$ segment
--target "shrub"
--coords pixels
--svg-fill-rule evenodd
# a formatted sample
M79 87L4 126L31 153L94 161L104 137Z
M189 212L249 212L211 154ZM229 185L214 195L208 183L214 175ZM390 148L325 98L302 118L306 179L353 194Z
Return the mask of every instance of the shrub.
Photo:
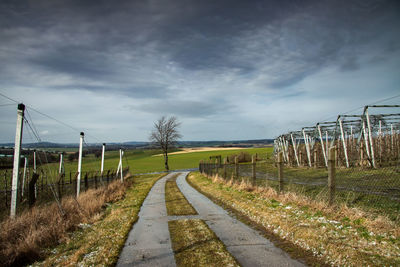
M231 155L228 156L228 163L233 163L235 162L235 158L236 156L238 157L238 161L239 163L246 162L251 162L252 158L250 154L247 152L240 152L239 154L235 154Z

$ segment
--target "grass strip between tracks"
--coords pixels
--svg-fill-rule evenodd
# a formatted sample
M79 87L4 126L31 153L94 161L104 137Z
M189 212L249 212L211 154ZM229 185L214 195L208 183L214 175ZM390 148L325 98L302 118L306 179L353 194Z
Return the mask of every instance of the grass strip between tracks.
M178 266L240 266L233 257L226 249L224 245L207 225L203 220L195 219L185 219L183 220L176 220L168 222L172 243L173 250L175 254L175 259Z
M167 213L169 216L192 215L197 215L196 211L193 207L187 200L178 187L176 183L176 179L179 174L176 174L171 178L166 181L165 188L165 198Z

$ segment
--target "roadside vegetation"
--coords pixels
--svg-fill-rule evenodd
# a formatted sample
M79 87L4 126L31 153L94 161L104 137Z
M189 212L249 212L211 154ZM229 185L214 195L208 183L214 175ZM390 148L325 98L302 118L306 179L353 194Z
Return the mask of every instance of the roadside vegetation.
M143 202L154 183L165 175L144 175L133 177L131 185L126 191L125 197L116 202L107 204L102 216L99 217L97 221L90 223L81 225L78 230L69 235L67 241L54 248L49 250L50 255L44 261L35 263L34 266L52 266L56 265L71 266L113 266L117 263L118 258L132 225L137 221L140 209Z
M354 208L350 208L346 205L328 206L324 201L316 201L306 196L288 192L280 194L270 187L253 187L243 182L238 184L232 181L225 181L217 177L210 179L196 172L189 175L188 181L199 190L218 203L237 214L239 218L258 227L279 246L283 248L296 257L306 256L304 260L311 265L318 265L322 264L346 266L396 266L400 265L400 227L385 216L379 216Z
M137 218L137 214L145 197L155 181L159 179L161 175L150 175L146 176L130 178L123 183L115 181L107 186L96 189L91 189L81 194L77 200L72 197L63 198L61 205L63 214L56 203L36 207L23 213L14 220L8 219L1 223L0 238L0 262L6 266L24 265L39 260L46 260L33 264L48 266L60 264L74 266L78 263L83 262L101 263L105 265L111 265L116 262L121 248L124 243L127 233Z
M218 238L209 228L206 223L202 220L195 219L191 220L183 219L185 220L176 220L168 222L172 243L173 250L175 254L175 259L178 266L240 266L233 257L226 249L223 243Z
M169 216L192 215L197 215L196 211L193 207L187 200L178 187L176 183L176 179L179 174L179 172L165 182L165 200L167 212Z
M0 262L8 266L15 265L22 265L30 263L47 255L46 249L68 240L68 232L78 229L81 225L90 224L102 217L103 206L107 203L111 203L123 198L127 187L131 184L130 180L123 183L116 181L107 186L97 189L91 189L81 194L78 199L71 197L64 198L60 207L55 203L39 207L35 207L23 213L14 219L7 219L1 223L0 232Z

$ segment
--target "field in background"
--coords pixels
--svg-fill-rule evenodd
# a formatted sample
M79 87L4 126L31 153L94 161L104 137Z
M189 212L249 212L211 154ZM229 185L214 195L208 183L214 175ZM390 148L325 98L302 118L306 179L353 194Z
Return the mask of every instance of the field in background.
M67 156L65 156L64 167L65 165L65 177L61 180L59 186L56 182L58 178L59 163L53 163L40 165L37 170L39 177L37 184L37 199L38 203L44 203L54 201L56 195L63 195L62 196L74 194L76 186L75 181L78 163L77 160L69 161ZM83 158L82 165L81 190L99 186L112 180L117 169L119 161L119 151L107 151L105 155L104 177L100 178L101 157L97 157L93 154L88 154ZM126 150L123 159L123 169L129 168L129 173L134 174L160 172L164 171L164 164L162 156L153 156L160 154L161 150ZM197 168L200 160L208 160L210 156L220 155L223 157L243 151L251 153L257 153L262 157L266 158L266 152L272 153L272 148L253 148L248 149L224 150L195 152L182 154L170 155L169 158L170 170ZM7 217L10 207L11 191L12 169L0 170L0 199L3 202L2 207L3 212L0 212L0 219ZM32 163L29 164L24 183L24 197L19 190L17 208L19 213L21 207L27 207L28 188L28 184L33 172ZM20 185L22 185L23 177L23 168L20 168ZM106 178L109 169L110 171L107 179ZM87 176L87 183L85 178Z
M235 149L228 150L221 148L221 150L204 151L196 152L191 152L180 154L173 154L169 155L169 165L171 170L197 168L200 161L203 160L208 160L210 156L215 156L219 155L223 158L229 155L245 152L252 154L258 153L260 158L266 158L266 153L272 153L272 147L266 148L257 148ZM162 156L153 156L161 154L161 150L128 150L124 152L123 165L124 168L129 166L130 172L133 174L164 171L164 160ZM82 167L82 172L91 171L100 171L101 160L100 158L96 158L91 154L83 158ZM105 153L105 170L112 169L116 170L119 162L119 151L110 151ZM68 173L77 171L77 161L69 162L65 160L65 172ZM58 172L58 164L56 163L55 163L40 167L47 171Z

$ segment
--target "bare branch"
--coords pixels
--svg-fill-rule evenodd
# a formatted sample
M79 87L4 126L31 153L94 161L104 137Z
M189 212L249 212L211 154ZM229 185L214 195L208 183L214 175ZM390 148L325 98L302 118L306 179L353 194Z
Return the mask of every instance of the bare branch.
M164 155L165 165L166 170L169 170L168 163L168 150L183 136L179 133L178 128L181 124L175 116L168 118L163 116L154 123L154 128L149 137L150 141L162 149Z

